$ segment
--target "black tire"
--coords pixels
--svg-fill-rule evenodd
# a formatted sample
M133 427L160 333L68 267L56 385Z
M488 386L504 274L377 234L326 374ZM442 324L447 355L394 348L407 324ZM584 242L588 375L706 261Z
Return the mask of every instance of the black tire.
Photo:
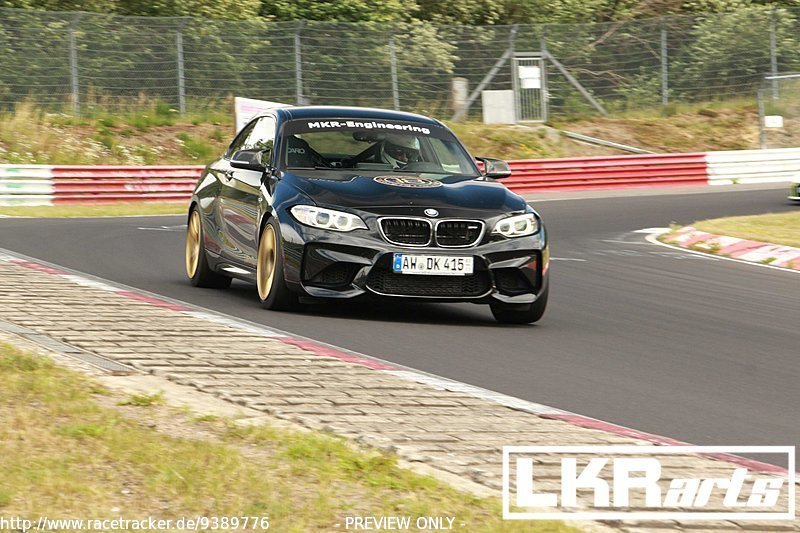
M202 223L198 209L194 208L190 211L187 229L185 256L186 272L191 284L196 287L225 289L231 285L232 278L213 271L208 263L204 246Z
M262 230L259 240L257 259L257 287L259 299L264 308L272 310L296 310L299 306L298 296L289 290L285 282L284 272L282 243L278 226L274 219L270 219Z
M546 287L535 303L524 305L491 304L491 311L496 320L501 323L512 324L525 324L534 323L541 319L544 314L547 304L549 287Z

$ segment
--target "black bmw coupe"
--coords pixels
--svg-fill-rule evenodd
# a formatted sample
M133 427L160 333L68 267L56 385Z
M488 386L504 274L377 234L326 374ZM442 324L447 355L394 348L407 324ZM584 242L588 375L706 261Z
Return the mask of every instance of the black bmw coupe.
M185 268L193 286L227 288L233 277L255 283L263 306L269 309L293 309L305 300L372 297L489 304L498 322L531 323L541 319L547 304L549 255L545 228L539 215L520 197L495 180L510 176L509 165L497 159L473 158L450 130L439 121L420 115L375 109L311 106L276 108L256 117L239 132L224 155L204 168L189 205Z

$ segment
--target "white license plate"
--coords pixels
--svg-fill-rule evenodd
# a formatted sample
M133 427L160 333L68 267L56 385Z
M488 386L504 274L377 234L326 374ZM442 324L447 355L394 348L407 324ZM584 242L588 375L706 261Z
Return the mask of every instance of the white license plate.
M473 273L473 257L461 256L446 256L418 255L395 253L393 256L393 269L394 273L425 275L451 275L455 276L464 275L468 275Z

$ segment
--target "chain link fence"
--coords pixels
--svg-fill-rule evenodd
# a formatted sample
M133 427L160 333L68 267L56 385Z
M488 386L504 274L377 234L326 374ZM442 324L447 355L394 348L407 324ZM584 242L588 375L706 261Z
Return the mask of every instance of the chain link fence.
M784 73L776 76L767 76L759 90L757 96L759 116L759 144L761 149L776 148L787 148L800 146L800 73Z
M464 27L437 26L416 22L389 25L364 23L229 21L182 18L122 17L98 14L0 9L0 107L8 108L25 99L41 106L83 112L134 108L158 100L180 111L223 106L233 95L291 103L375 106L422 112L449 119L455 112L451 90L453 78L466 78L474 104L460 110L463 117L480 118L480 90L512 89L512 58L520 54L545 54L549 115L574 116L717 99L754 98L763 76L800 70L800 8L752 8L725 14L667 17L611 23Z

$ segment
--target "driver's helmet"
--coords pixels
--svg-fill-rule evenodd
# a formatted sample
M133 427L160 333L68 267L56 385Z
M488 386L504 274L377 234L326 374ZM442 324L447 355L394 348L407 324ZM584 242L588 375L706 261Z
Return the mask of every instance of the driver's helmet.
M386 163L391 164L393 168L398 168L404 166L410 162L419 161L420 149L419 141L415 136L407 135L388 134L382 142L380 153L382 161Z

